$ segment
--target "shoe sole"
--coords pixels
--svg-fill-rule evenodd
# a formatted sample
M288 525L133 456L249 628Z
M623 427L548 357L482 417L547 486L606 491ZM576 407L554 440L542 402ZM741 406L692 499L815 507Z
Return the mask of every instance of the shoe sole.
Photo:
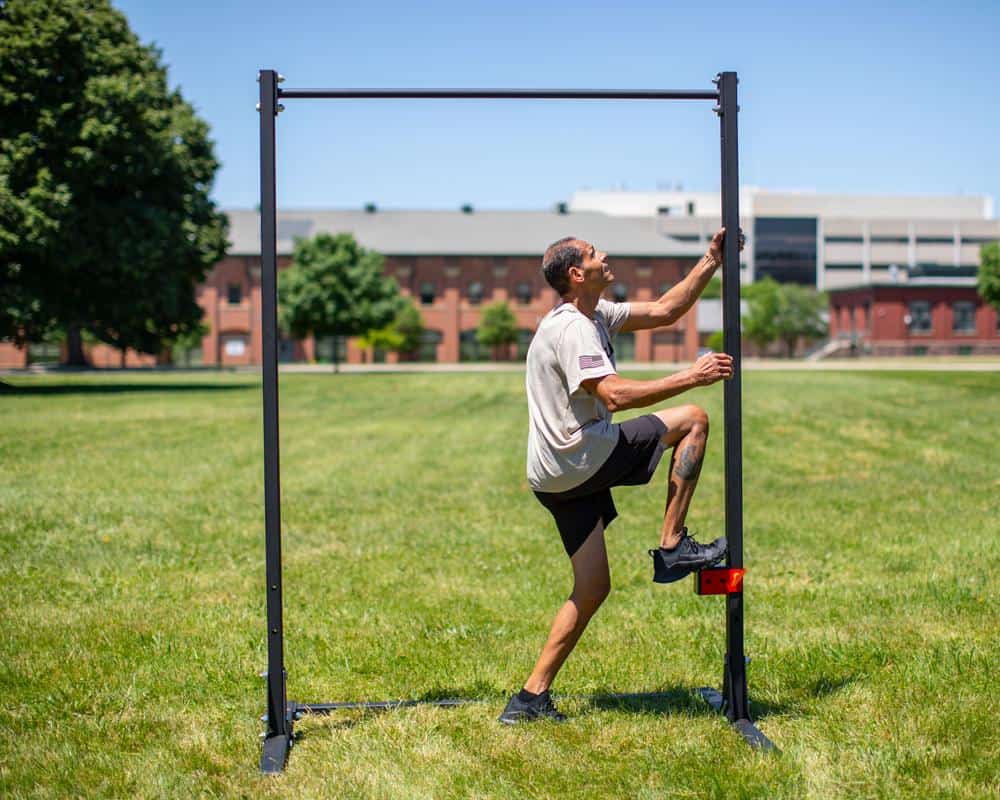
M693 564L678 564L670 568L664 568L660 566L658 562L654 562L654 570L653 583L666 584L678 581L698 570L714 566L722 561L725 556L725 552L715 559L708 562ZM650 551L652 554L656 551Z

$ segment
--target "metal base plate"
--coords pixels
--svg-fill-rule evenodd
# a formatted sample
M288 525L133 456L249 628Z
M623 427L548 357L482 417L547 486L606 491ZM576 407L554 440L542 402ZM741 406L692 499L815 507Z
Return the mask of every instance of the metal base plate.
M260 767L262 773L269 774L275 774L283 771L287 762L288 754L291 747L292 737L288 735L279 735L264 739Z
M751 720L740 719L731 722L732 726L736 729L751 748L776 754L780 752L764 733L757 728ZM698 690L703 699L718 713L725 714L725 702L721 693L712 687L704 687Z

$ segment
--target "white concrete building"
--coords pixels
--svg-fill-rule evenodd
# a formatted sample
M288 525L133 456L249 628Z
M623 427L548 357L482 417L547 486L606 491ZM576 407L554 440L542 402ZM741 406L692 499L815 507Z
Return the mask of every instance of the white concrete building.
M948 279L957 285L974 283L982 243L1000 240L1000 220L994 219L994 202L990 196L941 195L935 196L826 194L804 191L770 191L748 186L740 190L741 225L748 240L742 263L745 282L769 275L777 280L805 283L824 289L877 283ZM657 191L653 192L609 191L577 191L568 203L570 211L596 211L615 216L656 218L659 233L679 241L704 244L720 224L720 197L718 192Z

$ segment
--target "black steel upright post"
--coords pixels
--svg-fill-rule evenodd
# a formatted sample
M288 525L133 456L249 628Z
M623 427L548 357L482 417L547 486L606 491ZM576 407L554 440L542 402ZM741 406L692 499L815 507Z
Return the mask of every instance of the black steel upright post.
M261 173L260 178L261 283L262 313L262 384L263 406L266 569L267 651L267 724L261 761L262 772L279 772L284 769L292 735L292 723L288 714L283 649L282 588L280 507L278 398L278 376L276 212L276 170L275 133L278 74L272 70L261 70L259 74L260 94L259 104Z
M728 544L727 565L732 568L743 568L741 369L739 215L739 193L737 115L737 76L735 72L723 72L718 76L721 149L722 222L725 229L723 276L723 310L724 348L733 358L733 376L724 386L725 481L725 525ZM726 595L726 630L727 652L725 658L723 689L726 716L733 722L750 719L747 697L744 648L743 595L741 591Z

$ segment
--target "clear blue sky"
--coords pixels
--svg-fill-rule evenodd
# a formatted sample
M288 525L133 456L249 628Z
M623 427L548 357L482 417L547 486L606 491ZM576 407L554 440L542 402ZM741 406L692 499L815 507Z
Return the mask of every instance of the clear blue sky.
M1000 3L802 3L545 2L377 2L114 0L143 41L157 43L169 68L170 80L210 123L221 163L213 195L223 207L251 207L258 201L257 69L274 67L287 76L287 87L709 88L716 71L735 68L741 75L741 183L773 189L887 193L956 193L1000 195ZM287 111L278 118L279 207L358 207L369 200L391 208L455 208L467 202L482 208L545 208L582 188L655 189L658 185L708 191L718 187L718 123L707 102L659 103L286 101Z

